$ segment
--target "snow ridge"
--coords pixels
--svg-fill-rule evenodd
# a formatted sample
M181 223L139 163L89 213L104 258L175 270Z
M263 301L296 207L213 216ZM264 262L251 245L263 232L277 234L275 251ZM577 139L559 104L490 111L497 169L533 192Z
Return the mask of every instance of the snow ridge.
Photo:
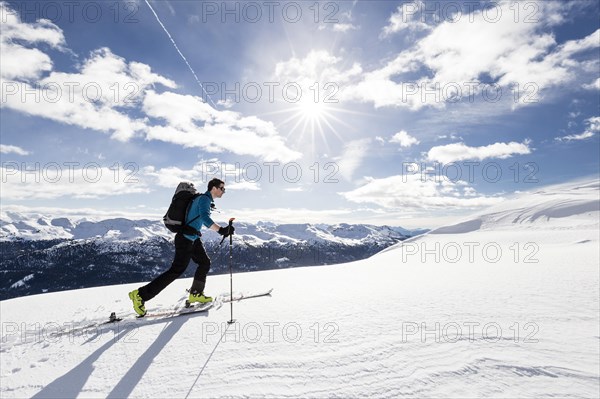
M585 184L575 183L564 185L552 186L545 189L519 195L498 205L492 207L466 221L432 230L429 234L457 234L480 230L490 230L524 228L543 228L549 226L561 226L561 219L565 219L565 226L580 227L585 226L593 228L598 226L598 215L600 211L600 184L595 182ZM573 220L578 220L577 224L573 226Z

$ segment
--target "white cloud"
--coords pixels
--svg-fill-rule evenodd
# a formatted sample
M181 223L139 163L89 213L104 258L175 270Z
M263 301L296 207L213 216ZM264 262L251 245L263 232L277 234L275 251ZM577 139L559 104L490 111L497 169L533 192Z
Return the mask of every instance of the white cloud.
M286 162L298 159L303 155L287 147L273 124L253 116L245 117L236 112L215 110L196 96L182 95L170 92L160 93L149 90L146 94L143 103L143 111L151 117L163 120L166 124L147 126L147 139L158 140L177 144L191 148L201 148L210 152L220 152L227 151L241 155L251 155L267 161L281 161Z
M380 36L385 38L404 30L419 31L423 31L432 30L431 26L424 22L424 15L422 11L427 7L423 1L418 0L405 3L399 6L395 12L390 16L388 25L384 27Z
M584 86L582 87L589 90L600 90L600 78L597 78L596 80L591 83L582 85Z
M350 181L358 168L359 168L368 152L368 147L371 143L371 139L358 139L360 140L349 141L344 147L342 155L336 159L336 163L339 168L339 172L346 180Z
M600 117L592 117L585 120L585 122L588 126L585 131L579 134L573 134L561 137L556 137L555 140L558 141L564 141L568 142L573 141L578 141L588 139L594 137L596 133L600 132Z
M48 20L40 20L33 23L26 23L21 21L17 12L13 11L5 2L0 2L0 16L2 23L0 23L0 78L5 79L21 78L30 79L38 77L44 72L52 69L52 62L49 56L37 49L28 48L22 43L44 43L55 49L63 49L65 39L60 28Z
M594 133L590 131L585 131L582 133L578 134L574 134L556 138L557 141L568 141L566 142L573 141L577 141L584 140L589 138L594 137Z
M347 23L335 23L332 28L334 32L338 32L345 33L351 30L355 30L359 28L355 25Z
M4 217L9 212L16 212L36 219L42 217L48 218L67 217L75 221L83 219L90 221L98 221L120 217L128 218L132 220L148 219L151 220L161 220L165 212L165 209L144 209L144 213L139 212L139 209L145 207L141 206L136 207L136 211L131 211L127 208L121 207L118 209L102 210L95 208L69 208L47 207L34 207L12 204L3 205L1 215ZM10 218L5 219L10 221Z
M222 178L227 184L227 189L236 190L261 190L258 182L245 178L255 176L255 169L246 173L244 167L237 164L229 164L213 159L199 162L190 169L184 169L173 167L156 168L152 166L139 167L134 170L130 169L107 167L91 164L76 168L55 164L31 165L25 167L15 162L5 162L0 169L2 180L1 199L6 200L73 198L104 198L130 194L148 193L160 186L174 191L180 181L190 181L195 183L206 182L213 177ZM206 190L206 185L196 184L197 189L202 192Z
M17 146L0 144L0 153L5 154L16 153L14 154L21 155L29 155L30 153L31 152L25 150L20 147Z
M357 0L355 0L351 7L348 11L336 14L335 18L331 18L327 17L323 18L323 23L317 28L320 30L324 30L329 29L335 32L342 33L346 33L352 30L356 30L360 28L359 26L354 24L354 18L352 14L354 8Z
M390 140L391 143L397 143L402 147L409 147L415 144L419 144L421 142L414 137L408 134L406 131L402 130L394 135Z
M175 188L179 182L183 181L200 182L207 182L214 177L224 180L227 185L227 189L238 190L260 190L260 185L258 182L263 174L269 173L267 167L263 170L261 165L255 163L241 164L237 163L233 164L220 161L217 159L210 159L208 160L203 160L193 165L191 169L183 169L176 167L167 167L156 169L153 167L147 167L142 169L143 175L152 180L154 184L162 187ZM197 190L206 190L205 186L201 187L196 185Z
M455 223L458 218L463 218L471 213L467 208L454 210L446 209L419 211L406 208L396 210L384 209L377 207L363 206L365 207L346 207L334 208L320 207L316 209L283 207L279 208L240 208L235 211L237 220L250 223L268 222L279 223L322 223L337 224L344 220L352 220L352 223L366 223L374 225L400 226L406 228L433 228ZM67 217L75 221L84 218L88 220L98 221L120 217L124 217L133 220L147 219L160 221L167 207L149 208L143 206L121 207L117 209L106 210L85 208L34 207L10 204L3 204L1 216L5 220L12 220L8 215L13 211L36 219L42 217ZM285 189L285 191L298 191L294 189Z
M422 213L415 213L409 212L405 209L393 212L389 210L384 211L380 208L366 208L323 208L316 210L312 209L284 208L249 208L236 209L236 218L246 222L255 223L267 221L277 223L325 223L336 224L343 220L352 219L353 223L367 223L375 225L399 226L407 228L433 228L454 223L458 215L445 209L438 212L429 211ZM116 210L104 210L85 208L34 207L10 204L2 205L2 219L11 220L5 216L7 212L16 212L37 218L49 215L53 217L68 217L74 220L82 219L98 221L118 217L124 217L132 220L147 219L160 221L166 209L150 209L137 207L129 209L123 208ZM285 191L293 191L291 188Z
M234 190L247 191L257 191L261 190L260 185L259 183L255 182L243 181L245 182L239 182L227 183L226 188L227 190L231 190L236 191Z
M37 168L32 166L22 169L6 163L0 168L3 183L1 196L2 200L47 199L52 199L64 197L73 198L103 198L114 196L138 193L147 193L151 191L143 177L129 169L100 167L91 165L81 168L66 168L56 164L38 165Z
M502 198L477 195L473 188L461 182L454 183L445 179L438 181L431 179L424 179L418 174L408 174L404 175L397 175L379 179L369 178L366 184L351 191L339 193L347 200L356 203L370 203L379 205L387 209L396 209L421 210L440 208L477 208L491 205L500 202Z
M597 77L597 69L590 66L597 62L594 53L589 51L600 47L600 30L580 39L557 44L554 35L548 31L547 27L562 23L571 6L562 2L542 1L534 3L539 11L536 15L537 21L520 18L515 19L513 2L507 1L494 3L500 18L492 23L484 12L477 10L470 14L463 14L458 21L441 21L423 38L417 41L413 47L403 51L381 68L362 75L362 79L344 91L344 99L373 103L375 107L404 107L415 110L425 107L443 108L446 103L459 101L474 94L479 101L486 101L484 96L491 88L482 82L492 82L502 89L504 102L513 101L515 92L517 100L513 107L539 102L547 90L568 84L588 81L592 76ZM405 28L398 13L395 24L388 25L387 32L397 31ZM400 7L411 7L419 3L408 3ZM491 93L493 98L497 88L493 86ZM403 79L409 72L411 77Z
M2 39L0 50L0 77L4 79L11 79L15 78L30 79L38 77L44 72L51 70L53 65L49 56L42 52L36 49L29 49L19 45L8 43Z
M398 226L414 228L429 227L420 219L406 219L407 213L404 211L395 214L391 212L379 209L350 207L346 208L332 208L322 207L319 209L297 208L248 208L236 209L236 217L240 220L252 223L264 222L285 223L323 223L338 224L342 220L352 220L352 223L367 223L378 225ZM436 219L431 226L438 226L440 222ZM447 213L444 215L439 215L443 218Z
M449 163L464 160L481 160L489 158L495 158L504 159L519 154L528 154L532 152L529 146L530 142L526 140L522 143L513 142L505 143L495 143L487 146L473 147L468 146L463 143L456 143L440 146L432 147L427 154L427 159L431 161L437 161L443 163Z
M598 117L593 117L589 118L586 120L586 124L588 124L588 130L595 132L599 132L600 130L600 116L596 116Z
M16 11L11 9L5 2L0 2L0 15L2 23L0 30L4 40L8 41L13 40L23 40L29 42L43 42L57 48L62 46L65 42L63 34L60 28L47 19L41 19L32 23L25 23L21 21Z
M184 181L193 182L202 181L202 172L195 167L191 169L186 170L176 167L164 167L157 170L157 169L152 166L143 168L144 175L152 179L154 185L162 187L175 189L179 183ZM197 190L202 190L204 188L196 186Z
M137 62L129 62L115 54L107 47L93 51L89 57L71 73L54 71L50 57L37 49L28 49L20 44L26 43L31 47L41 40L57 48L65 44L61 29L46 21L39 21L33 24L24 23L2 3L2 12L9 12L8 23L2 25L3 33L0 59L9 64L3 65L0 81L2 89L2 106L30 115L42 117L66 124L111 134L112 139L128 141L137 136L203 149L212 152L228 151L241 155L251 155L266 160L288 161L300 158L302 154L287 147L273 124L253 116L246 116L228 111L217 111L206 104L198 97L182 95L166 91L160 94L155 91L156 84L173 89L178 86L171 80L152 72L150 66ZM133 117L140 108L149 116L167 122L161 125L153 125L145 115ZM11 39L19 39L19 45L13 44ZM46 76L42 78L42 72L51 72Z
M343 69L338 65L342 63L342 58L331 55L328 51L322 50L312 50L303 58L298 58L294 57L286 61L278 62L275 67L274 77L278 83L282 86L289 83L295 83L301 86L303 93L311 93L310 87L317 82L323 84L331 82L337 85L338 87L348 82L362 73L362 69L358 63L353 64L349 69Z
M222 100L222 99L217 101L217 105L222 106L225 108L229 109L233 107L235 104L234 100L230 98L226 98L228 99Z
M28 76L21 76L10 81L2 79L4 89L2 106L10 108L27 114L42 117L63 123L112 134L112 138L123 141L129 140L137 133L143 132L146 126L144 120L130 118L122 109L132 108L139 102L147 88L156 84L160 84L170 87L176 87L175 83L159 75L152 73L149 66L135 62L128 63L121 57L114 54L106 47L93 52L74 73L52 72L47 76L33 83L17 81Z

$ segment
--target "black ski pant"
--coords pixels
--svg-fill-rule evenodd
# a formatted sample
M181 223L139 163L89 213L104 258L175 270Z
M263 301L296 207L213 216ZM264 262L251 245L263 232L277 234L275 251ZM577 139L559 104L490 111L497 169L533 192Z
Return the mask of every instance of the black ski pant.
M177 233L175 237L175 254L174 259L170 268L152 281L139 289L139 295L144 301L148 301L154 297L181 275L186 270L191 258L198 266L195 273L191 291L203 292L206 280L206 276L209 272L211 263L210 259L207 255L200 237L194 241L189 240L181 233Z

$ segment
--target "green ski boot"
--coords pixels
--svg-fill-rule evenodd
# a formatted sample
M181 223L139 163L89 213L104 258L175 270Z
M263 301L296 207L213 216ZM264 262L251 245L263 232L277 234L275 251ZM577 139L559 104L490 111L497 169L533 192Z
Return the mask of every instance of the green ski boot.
M213 301L213 297L205 296L204 293L199 293L193 292L192 294L191 292L185 305L188 307L192 306L192 304L196 303L205 304L209 303Z
M138 315L140 317L142 317L146 315L146 311L144 303L144 301L140 296L138 291L137 289L133 291L132 290L129 294L129 298L133 301L133 307L135 311Z

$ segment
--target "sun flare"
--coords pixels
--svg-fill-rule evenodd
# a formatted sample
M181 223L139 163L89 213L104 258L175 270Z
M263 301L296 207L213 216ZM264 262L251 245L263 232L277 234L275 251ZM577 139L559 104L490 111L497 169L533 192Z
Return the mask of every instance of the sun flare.
M287 138L305 151L314 153L320 145L324 146L319 150L328 153L332 150L331 143L332 139L339 143L345 141L341 132L355 129L340 114L359 114L356 112L347 110L340 106L339 102L331 103L326 102L321 98L319 102L308 96L294 103L288 103L281 109L263 115L284 115L284 118L276 123L277 128L285 134Z
M309 120L318 120L322 118L325 114L326 110L326 105L322 102L314 101L311 99L304 99L299 102L297 107L297 111L300 116Z

